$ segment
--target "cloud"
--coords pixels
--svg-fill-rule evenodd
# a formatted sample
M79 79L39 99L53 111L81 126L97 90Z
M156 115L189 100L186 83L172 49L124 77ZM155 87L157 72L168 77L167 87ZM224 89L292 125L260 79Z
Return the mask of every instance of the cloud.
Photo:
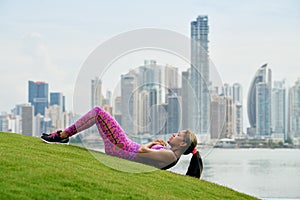
M31 32L26 34L22 37L21 48L21 58L24 57L28 59L22 59L27 61L26 62L20 63L25 68L27 72L29 72L34 76L36 80L50 81L57 77L57 74L61 74L61 71L58 66L53 64L51 61L51 52L50 54L47 47L43 37L40 33L36 32Z
M40 33L35 32L31 32L23 36L22 39L21 51L24 55L28 56L32 59L33 63L38 65L41 67L47 67L48 64L49 66L49 58L46 47L43 41L43 39Z

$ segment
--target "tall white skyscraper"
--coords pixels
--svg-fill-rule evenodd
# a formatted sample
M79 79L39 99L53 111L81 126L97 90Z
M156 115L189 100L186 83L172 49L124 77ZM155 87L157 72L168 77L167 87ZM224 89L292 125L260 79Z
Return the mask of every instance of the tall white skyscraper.
M122 120L122 127L125 131L126 133L131 134L136 134L137 132L137 100L138 96L136 76L133 72L129 72L129 73L125 75L121 75L121 100Z
M4 112L1 113L0 111L0 132L7 132L9 128L8 129L9 125L8 114Z
M231 91L231 95L234 105L234 134L240 135L243 134L243 97L242 88L241 84L237 83L234 83L232 86Z
M298 78L294 85L289 91L289 133L290 137L295 138L300 138L300 78Z
M232 91L232 95L231 95L233 100L235 103L238 102L241 104L243 104L243 98L242 87L240 83L234 83L232 86L231 93Z
M272 133L277 134L283 134L286 138L286 121L287 123L286 116L286 106L287 108L286 99L286 90L285 81L274 81L274 84L272 90L272 109L271 116L272 124L271 122L272 128Z
M143 90L139 93L138 110L138 132L141 133L149 133L150 129L149 125L150 125L150 104L150 100L149 91L147 90Z
M178 68L168 65L166 65L164 69L165 69L165 84L167 88L178 88Z
M96 106L102 106L102 98L103 100L102 91L102 81L97 77L94 78L96 79L92 79L91 82L91 108L94 108Z
M196 133L202 134L206 134L209 132L210 120L210 99L209 88L211 84L209 78L209 67L208 44L209 40L208 39L209 28L208 23L208 16L203 16L199 15L196 20L191 22L191 84L194 92L193 113L192 117L193 129Z
M271 131L271 98L272 76L271 69L265 64L259 68L254 77L251 83L250 88L248 94L247 106L249 122L251 126L248 130L248 134L252 134L258 136L263 136L270 135Z
M257 135L270 136L271 134L271 85L265 82L261 82L256 85L256 112L256 127L257 125L256 133Z
M190 106L191 104L191 95L193 94L192 89L192 88L189 81L190 79L190 70L182 72L182 82L181 80L182 86L182 94L181 92L182 100L182 118L181 116L182 122L182 128L185 129L192 129L192 123L191 125L192 117L192 106Z
M33 119L34 121L34 107L32 105L28 104L24 104L22 105L21 106L22 127L22 134L25 135L29 136L33 136L34 132Z

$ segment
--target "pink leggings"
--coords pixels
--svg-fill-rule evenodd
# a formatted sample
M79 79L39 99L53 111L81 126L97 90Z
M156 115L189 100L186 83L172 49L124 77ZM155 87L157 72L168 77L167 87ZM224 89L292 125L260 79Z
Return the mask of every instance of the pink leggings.
M123 130L116 120L103 109L99 107L95 107L76 121L76 122L66 129L64 131L70 136L74 135L96 124L100 134L103 139L105 147L105 151L107 154L130 160L134 160L138 150L141 144L134 142L128 138Z

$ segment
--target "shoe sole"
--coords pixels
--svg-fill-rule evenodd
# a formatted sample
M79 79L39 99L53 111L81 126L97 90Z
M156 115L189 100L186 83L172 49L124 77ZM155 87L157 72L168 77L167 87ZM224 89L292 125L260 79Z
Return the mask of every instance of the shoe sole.
M45 141L42 137L41 139L44 143L51 144L56 144L69 145L69 142L67 143L54 142L50 142L46 140Z

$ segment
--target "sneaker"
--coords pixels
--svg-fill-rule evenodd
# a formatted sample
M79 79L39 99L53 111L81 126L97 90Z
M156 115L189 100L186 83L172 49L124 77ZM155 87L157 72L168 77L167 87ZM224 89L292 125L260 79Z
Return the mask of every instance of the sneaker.
M42 141L46 143L59 144L69 144L69 138L62 138L60 137L60 133L63 131L59 130L53 133L48 135L49 134L44 133L42 134L41 139Z

